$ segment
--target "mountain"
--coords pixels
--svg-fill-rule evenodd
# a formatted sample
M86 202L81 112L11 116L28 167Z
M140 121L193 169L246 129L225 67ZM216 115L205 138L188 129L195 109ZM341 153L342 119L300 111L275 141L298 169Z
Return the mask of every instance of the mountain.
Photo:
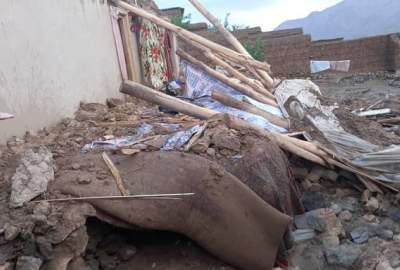
M290 20L283 23L275 29L278 30L301 27L303 28L306 34L311 34L313 40L338 38L342 37L346 39L351 39L400 32L400 0L344 0L336 5L319 12L313 12L308 16L302 19Z

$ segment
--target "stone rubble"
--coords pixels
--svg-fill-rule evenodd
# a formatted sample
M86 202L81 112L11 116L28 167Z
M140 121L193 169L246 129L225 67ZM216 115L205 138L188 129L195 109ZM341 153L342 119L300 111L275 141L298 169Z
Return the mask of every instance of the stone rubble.
M23 153L20 162L20 164L11 180L12 182L10 202L10 206L14 208L21 207L24 203L28 202L39 195L43 193L47 190L47 186L49 182L54 180L53 156L50 150L45 147L40 147L37 151L30 149Z

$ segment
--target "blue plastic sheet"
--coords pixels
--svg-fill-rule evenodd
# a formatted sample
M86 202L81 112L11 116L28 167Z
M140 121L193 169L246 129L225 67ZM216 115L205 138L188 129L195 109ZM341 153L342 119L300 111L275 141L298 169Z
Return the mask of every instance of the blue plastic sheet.
M106 140L96 140L84 146L81 151L84 153L87 153L94 150L115 150L126 147L136 144L138 140L142 139L145 135L150 133L154 129L153 125L143 123L134 131L135 135L118 137L112 139ZM161 150L168 151L181 149L190 139L193 135L199 131L201 125L197 125L185 130L173 132L164 136L168 137L165 144L161 148ZM171 130L177 130L182 128L182 125L178 124L173 124L157 123L160 125Z
M186 92L184 96L187 98L191 98L197 104L222 113L227 113L238 117L246 121L254 124L268 130L283 133L288 131L271 123L263 117L227 106L215 101L211 97L213 91L217 90L229 95L234 98L242 101L244 98L257 107L279 117L283 118L282 111L278 108L262 103L242 94L236 90L209 75L203 71L191 65L183 60L182 65L186 80Z

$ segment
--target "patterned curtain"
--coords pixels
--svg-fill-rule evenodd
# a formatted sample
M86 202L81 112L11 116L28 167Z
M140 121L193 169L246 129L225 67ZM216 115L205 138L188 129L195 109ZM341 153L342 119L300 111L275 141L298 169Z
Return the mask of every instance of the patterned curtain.
M159 89L163 86L165 82L168 82L168 67L164 48L166 36L165 29L159 27L155 24L147 20L142 19L140 30L140 53L145 80L155 88Z

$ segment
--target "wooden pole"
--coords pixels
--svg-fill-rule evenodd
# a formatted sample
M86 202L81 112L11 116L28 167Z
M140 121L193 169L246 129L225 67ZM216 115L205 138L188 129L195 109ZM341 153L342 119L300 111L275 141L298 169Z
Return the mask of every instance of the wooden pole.
M286 120L272 114L268 112L258 108L255 106L236 99L230 96L219 91L214 91L212 95L212 98L216 100L225 105L257 115L258 115L264 118L275 125L282 127L286 129L289 129L289 122Z
M138 75L136 71L135 70L136 68L134 62L133 48L132 44L130 26L129 19L129 15L125 15L121 17L118 21L120 29L123 46L124 53L127 69L128 79L134 81L139 82Z
M222 66L224 66L231 75L239 79L243 82L247 84L255 90L275 100L275 98L267 89L268 87L263 84L263 79L255 68L250 65L245 61L240 62L229 59L231 63L232 62L239 65L247 68L247 70L251 72L254 77L260 81L254 80L244 75L235 69L227 62L222 60L221 58L225 59L230 58L221 54L214 54L211 50L204 46L198 43L192 41L182 37L180 38L186 42L186 43L197 48L202 51L207 58L213 62Z
M171 33L171 37L170 35L171 41L171 57L173 65L174 70L174 74L173 75L174 79L178 79L179 78L180 70L180 61L179 57L176 52L177 52L178 46L178 41L175 33Z
M202 62L196 59L187 53L180 49L178 49L177 54L181 57L194 64L198 66L211 76L221 81L229 86L245 95L263 103L278 107L277 102L259 93L247 86L239 83L231 79L225 75L209 67Z
M128 15L129 20L128 24L129 26L129 30L131 41L133 53L133 61L134 71L136 74L136 78L137 78L136 82L141 83L142 81L142 70L140 56L139 41L137 36L136 33L131 31L131 26L132 16L130 15Z
M222 67L232 76L238 79L252 88L258 92L274 100L275 100L275 96L272 94L267 90L248 77L244 75L240 72L221 59L216 56L210 51L205 51L204 54L208 59L212 61L216 64Z
M228 55L232 58L239 62L244 61L248 62L251 65L258 69L267 70L269 69L269 65L267 63L258 61L248 57L248 56L238 53L230 49L209 40L199 35L193 33L187 30L173 24L143 9L129 4L121 0L111 0L114 4L131 12L156 24L175 33L179 36L201 44L206 47L215 51Z
M188 115L202 119L208 119L214 115L218 114L218 112L205 108L200 107L190 103L173 97L165 94L159 91L154 90L148 87L141 84L130 81L125 81L122 85L120 90L122 93L130 95L162 106L168 109L183 113Z
M272 95L268 90L263 87L262 83L252 79L244 75L240 72L231 66L231 64L226 61L223 60L209 49L206 47L198 43L194 42L190 42L189 40L181 38L186 42L186 43L190 45L195 47L201 51L202 51L205 56L206 57L215 64L224 67L231 76L235 77L244 83L245 83L251 87L255 90L275 100L275 96ZM244 68L244 66L240 64L239 65ZM255 73L256 76L259 73Z
M210 21L212 25L214 25L225 39L240 53L250 58L252 58L252 57L244 47L236 38L233 34L224 27L219 20L215 17L200 3L196 0L189 0L198 11ZM269 88L273 88L273 80L265 71L259 70L257 71L260 75L265 81L265 82Z

